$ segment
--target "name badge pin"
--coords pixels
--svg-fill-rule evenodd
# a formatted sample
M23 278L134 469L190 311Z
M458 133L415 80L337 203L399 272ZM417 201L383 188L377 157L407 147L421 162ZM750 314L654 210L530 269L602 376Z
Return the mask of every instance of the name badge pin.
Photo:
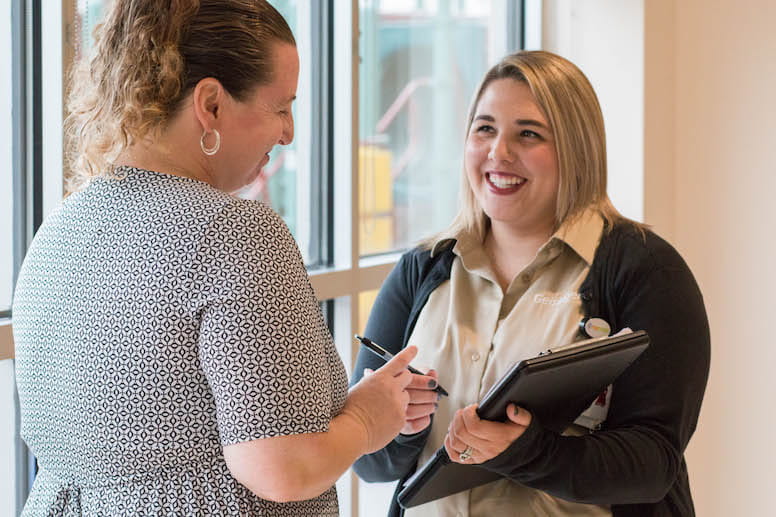
M611 332L611 327L607 321L601 318L597 318L589 318L583 319L580 323L580 328L583 334L590 338L595 338L609 336Z

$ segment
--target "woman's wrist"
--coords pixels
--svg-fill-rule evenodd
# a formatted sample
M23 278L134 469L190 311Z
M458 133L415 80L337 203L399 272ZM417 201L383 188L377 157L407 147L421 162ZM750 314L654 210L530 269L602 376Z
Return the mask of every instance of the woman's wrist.
M352 446L358 451L357 457L369 453L372 441L368 423L366 418L358 409L349 407L347 403L340 413L331 422L330 427L338 427Z

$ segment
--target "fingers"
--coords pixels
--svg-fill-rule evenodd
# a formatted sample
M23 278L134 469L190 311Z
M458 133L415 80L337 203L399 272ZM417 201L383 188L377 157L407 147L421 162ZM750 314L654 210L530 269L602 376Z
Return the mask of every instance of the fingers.
M408 346L396 355L389 361L378 370L394 376L406 371L407 367L417 354L418 350L416 346Z
M477 423L474 422L471 416L472 412L475 419L480 420L476 415L475 405L471 405L457 411L448 429L448 434L451 439L452 449L462 451L468 446L472 446L478 449L485 447L489 441L487 435L481 431L474 433L470 428L477 427Z
M411 383L407 388L408 392L410 395L410 404L436 404L439 400L439 396L438 392L431 390L422 390L412 389Z
M459 438L457 434L456 434L451 431L447 435L445 439L445 445L449 448L449 452L451 451L454 453L459 453L465 450L467 446L465 442ZM452 454L450 457L453 458Z
M407 420L412 420L432 415L436 411L437 407L436 403L418 404L410 403L407 408L406 416Z
M494 422L480 419L476 412L477 405L471 405L460 410L462 427L468 438L472 439L476 439L487 442L492 440L494 436L501 432L503 424L499 422Z
M457 411L450 425L446 439L446 447L452 460L461 463L480 463L490 460L503 452L516 440L522 435L531 419L530 411L510 405L510 418L505 422L493 422L480 419L476 412L476 405L471 405ZM464 451L465 460L459 456ZM458 452L458 456L453 455Z
M406 412L406 421L401 431L402 434L414 434L426 428L431 422L431 416L438 408L438 395L435 391L407 389L410 399Z
M444 442L444 446L449 458L453 461L459 462L459 456L460 452L453 445L449 433L445 438Z
M471 405L457 411L453 420L450 425L449 434L453 439L453 446L463 449L467 446L472 446L478 449L483 449L490 448L490 443L502 433L503 424L479 419L476 413L476 405Z
M434 390L438 385L436 378L430 375L421 375L413 374L412 382L409 386L409 388L420 390Z
M430 425L431 421L430 415L424 417L412 420L407 420L401 430L401 433L407 435L415 434L421 431Z
M459 463L478 464L484 462L487 458L482 457L480 453L475 446L465 444L461 442L457 442L448 435L445 439L444 445L449 458L453 461Z
M532 415L528 410L519 407L514 404L510 404L507 408L507 415L510 421L516 424L526 427L530 425L532 419Z
M409 393L406 390L412 379L413 374L406 369L394 375L395 380L404 392L407 398L407 403L409 403L410 397Z

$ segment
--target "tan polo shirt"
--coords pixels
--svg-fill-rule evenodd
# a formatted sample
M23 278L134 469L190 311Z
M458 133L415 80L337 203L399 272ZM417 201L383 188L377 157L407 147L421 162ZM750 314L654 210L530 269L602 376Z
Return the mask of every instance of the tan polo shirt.
M603 223L598 213L588 212L572 223L565 225L542 246L532 262L515 277L504 293L499 285L481 243L469 235L459 235L453 251L457 256L452 265L450 281L439 286L430 296L420 315L408 344L418 346L419 354L412 364L436 368L441 383L451 395L440 400L430 436L419 460L421 465L441 446L455 411L480 400L494 383L516 362L536 355L552 347L578 340L578 326L584 314L577 290L587 275L602 232ZM508 480L502 480L407 510L407 517L496 516L612 516L609 507L568 502Z

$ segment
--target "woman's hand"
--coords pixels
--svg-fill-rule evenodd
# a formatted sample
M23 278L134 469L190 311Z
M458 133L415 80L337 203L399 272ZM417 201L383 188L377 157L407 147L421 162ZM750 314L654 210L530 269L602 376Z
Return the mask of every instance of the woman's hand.
M406 389L410 385L413 376L406 367L417 354L417 347L411 346L403 350L375 372L367 372L361 380L351 388L342 413L351 415L363 425L367 438L367 453L374 452L382 448L397 436L405 423L410 396Z
M478 464L483 463L499 455L524 433L532 418L530 412L511 403L507 408L508 420L504 423L482 420L476 414L476 405L471 405L457 411L449 427L444 444L448 455L452 461L465 464Z
M431 421L431 416L436 410L438 406L439 393L433 390L438 386L437 378L438 379L437 373L431 369L426 375L412 375L412 379L410 383L407 387L407 391L410 397L409 404L407 410L405 423L401 430L401 434L414 434L419 432L428 427Z

